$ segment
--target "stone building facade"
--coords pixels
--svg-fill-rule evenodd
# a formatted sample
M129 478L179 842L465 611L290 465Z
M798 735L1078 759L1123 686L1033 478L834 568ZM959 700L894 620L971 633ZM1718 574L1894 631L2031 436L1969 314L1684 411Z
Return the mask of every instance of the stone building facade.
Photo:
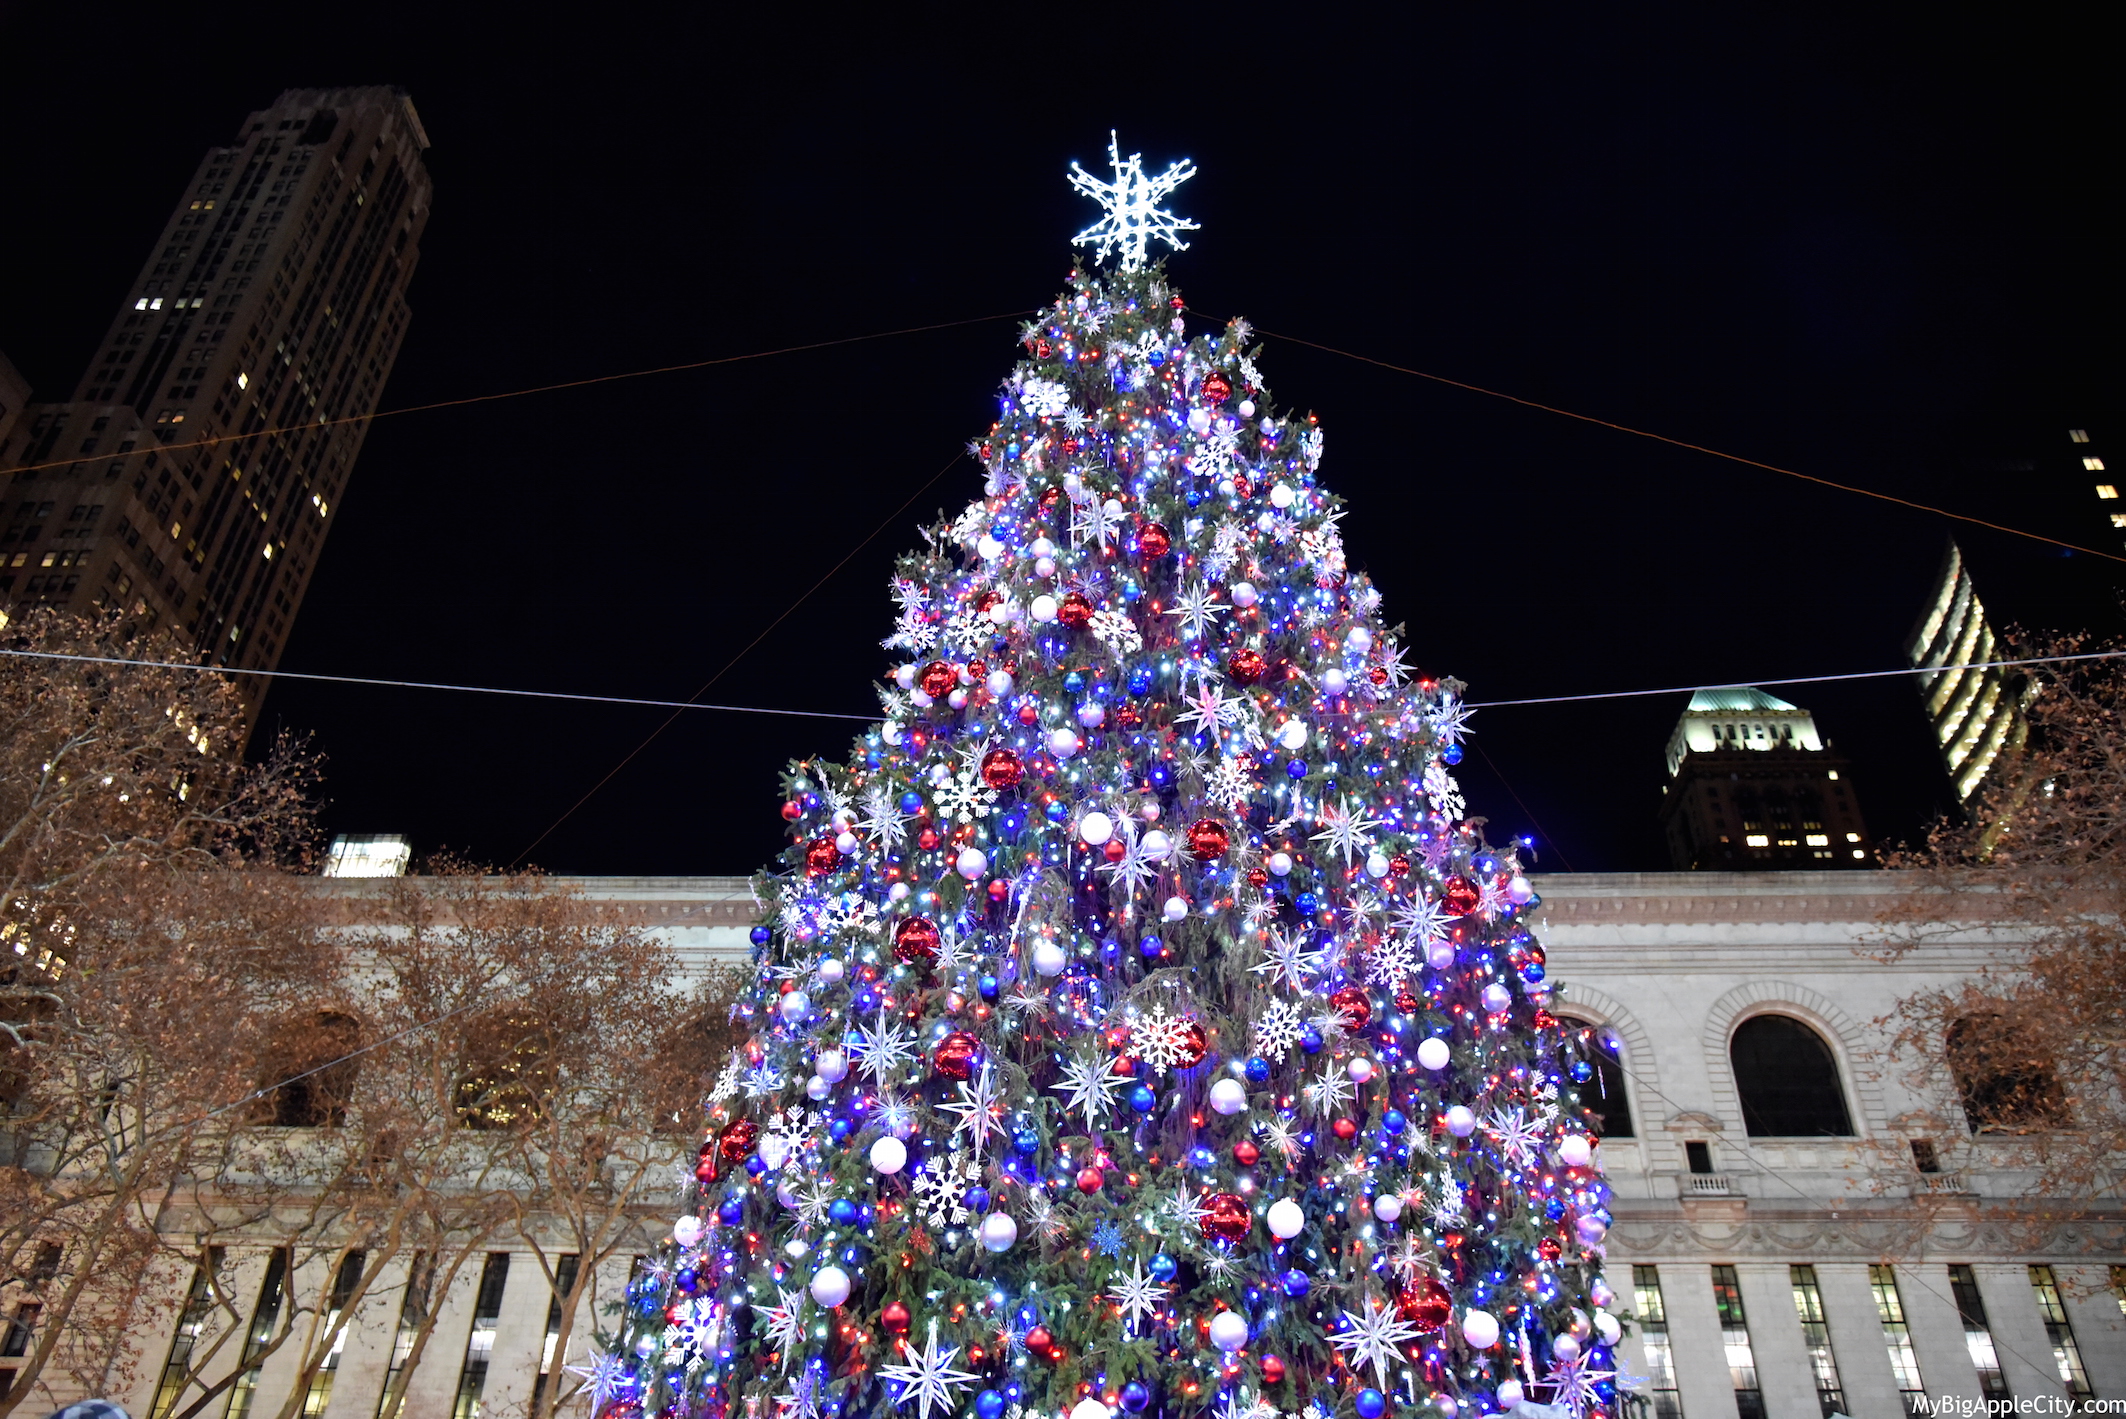
M1866 1419L1896 1419L1946 1401L2126 1399L2126 1304L2112 1267L2126 1264L2126 1217L2115 1205L2034 1238L2004 1211L2028 1186L1997 1143L1971 1133L1886 1058L1883 1017L1916 988L1964 978L1998 951L1981 930L1937 940L1891 964L1871 952L1881 914L1914 886L1898 873L1827 871L1538 877L1557 1013L1593 1027L1615 1055L1594 1083L1612 1127L1599 1152L1616 1195L1606 1275L1637 1319L1622 1348L1630 1373L1651 1378L1631 1408L1648 1419L1812 1419L1836 1411ZM499 1250L438 1298L441 1319L406 1412L414 1419L475 1419L518 1412L543 1377L584 1355L552 1356L553 1299L535 1258ZM667 934L691 966L742 959L757 910L742 878L584 880L587 895ZM373 1419L392 1365L404 1284L375 1291L360 1308L326 1390L303 1407L310 1419ZM132 1318L146 1354L157 1359L183 1342L181 1281L164 1303ZM251 1416L278 1412L293 1383L293 1361L261 1366L243 1408ZM132 1394L115 1395L140 1419L158 1419L153 1365ZM239 1292L257 1293L268 1270L265 1256L243 1259ZM616 1259L596 1303L617 1296L627 1268ZM330 888L356 897L370 886L349 881Z

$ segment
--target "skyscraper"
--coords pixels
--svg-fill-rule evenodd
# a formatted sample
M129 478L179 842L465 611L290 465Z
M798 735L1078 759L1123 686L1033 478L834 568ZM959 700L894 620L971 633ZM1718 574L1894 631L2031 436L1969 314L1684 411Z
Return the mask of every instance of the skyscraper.
M1874 847L1862 820L1846 760L1821 739L1811 713L1756 688L1737 686L1697 691L1674 730L1667 752L1668 782L1659 815L1676 869L1735 871L1873 867Z
M30 405L0 441L0 606L126 607L182 630L213 663L260 670L275 666L410 318L405 298L430 206L426 135L408 95L389 87L285 91L269 109L249 115L232 145L211 149L188 185L70 401ZM245 704L254 714L267 682L244 677Z
M2019 747L2028 734L2022 708L2033 687L2021 672L2000 668L1969 669L1939 668L1986 664L2007 654L1989 622L1960 548L1950 539L1932 594L1904 646L1910 664L1929 673L1914 677L1933 733L1960 803L1970 801L2001 754Z

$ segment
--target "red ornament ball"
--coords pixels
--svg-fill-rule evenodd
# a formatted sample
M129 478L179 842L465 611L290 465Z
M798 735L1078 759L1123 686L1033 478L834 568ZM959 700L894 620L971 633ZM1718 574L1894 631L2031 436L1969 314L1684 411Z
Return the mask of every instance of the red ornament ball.
M1227 666L1229 677L1239 684L1246 685L1256 683L1266 671L1267 663L1259 651L1244 648L1236 652L1229 658Z
M981 762L980 772L984 783L994 790L1003 791L1019 786L1024 776L1024 765L1015 751L1007 748L995 748L986 753Z
M1236 496L1241 499L1245 499L1251 496L1253 490L1251 481L1245 474L1235 473L1232 479Z
M1022 724L1030 727L1038 722L1038 708L1031 700L1021 704L1017 713L1017 717Z
M1464 916L1475 910L1481 899L1480 890L1466 877L1456 873L1448 877L1442 885L1441 896L1450 916Z
M1544 1260L1554 1262L1558 1260L1562 1253L1562 1247L1555 1237L1543 1237L1537 1244L1538 1255Z
M740 1165L750 1153L758 1134L758 1126L750 1120L742 1119L734 1122L725 1128L717 1140L717 1150L727 1163Z
M1390 859L1390 873L1397 877L1403 877L1408 875L1411 869L1411 861L1406 855L1398 854Z
M1089 623L1094 609L1091 602L1083 593L1072 591L1064 596L1058 608L1057 619L1065 625L1073 629L1082 629Z
M1223 857L1229 849L1231 838L1229 827L1217 820L1206 818L1192 824L1187 834L1190 853L1199 860L1210 861Z
M1044 1326L1035 1326L1028 1331L1024 1337L1027 1347L1034 1352L1045 1356L1053 1347L1053 1336Z
M1104 1173L1097 1166L1087 1166L1077 1174L1076 1185L1080 1191L1089 1194L1098 1193L1104 1184Z
M949 663L939 660L926 665L920 672L917 678L918 687L933 699L942 699L954 689L958 682L958 673Z
M802 805L793 799L783 804L780 811L783 818L787 821L795 821L801 817L803 812Z
M1397 993L1393 999L1397 1010L1406 1015L1415 1014L1419 1007L1420 1002L1414 994L1406 989Z
M1119 863L1127 855L1128 847L1121 838L1110 838L1103 847L1103 854L1110 863Z
M1353 1119L1346 1117L1339 1117L1332 1125L1332 1131L1339 1140L1348 1141L1355 1137L1357 1130L1357 1124Z
M824 836L807 843L805 850L805 861L808 874L814 876L824 876L838 867L841 857L833 837Z
M1329 995L1329 1002L1332 1008L1340 1012L1349 1020L1351 1030L1364 1029L1371 1019L1372 1009L1370 999L1363 989L1355 985L1348 985Z
M1165 557L1171 548L1171 535L1161 523L1148 522L1139 531L1139 546L1144 555L1151 558Z
M881 1324L889 1332L895 1335L905 1335L911 1327L912 1315L906 1305L898 1301L888 1302L881 1313Z
M926 825L919 833L916 840L918 848L923 851L934 851L939 847L941 840L937 832L931 827Z
M987 889L991 902L1000 904L1008 900L1011 889L1010 883L1002 879L997 879L990 882Z
M1207 1036L1199 1023L1190 1020L1184 1027L1181 1033L1180 1046L1177 1067L1186 1069L1200 1065L1208 1055Z
M1246 879L1250 885L1259 889L1267 884L1269 875L1265 868L1258 866L1249 869L1246 875Z
M911 965L926 964L937 956L941 940L939 929L928 917L914 916L903 920L895 926L893 950L896 959Z
M1266 1384L1279 1384L1285 1379L1286 1367L1280 1358L1273 1356L1266 1356L1262 1359L1260 1367L1263 1380Z
M1244 1139L1234 1145L1233 1154L1236 1163L1243 1167L1252 1167L1260 1160L1261 1154L1260 1148L1250 1140Z
M980 1046L974 1036L955 1030L939 1042L933 1057L934 1066L941 1075L957 1080L966 1080L971 1077Z
M1245 1200L1235 1193L1216 1193L1203 1200L1204 1213L1199 1220L1199 1228L1205 1237L1237 1244L1248 1235L1252 1222L1252 1217Z
M1213 371L1205 377L1201 385L1201 394L1204 401L1209 404L1221 404L1231 396L1232 390L1231 382L1223 374Z
M1443 1327L1451 1317L1453 1310L1452 1296L1436 1278L1428 1276L1417 1281L1398 1295L1396 1305L1399 1317L1422 1333L1429 1333Z

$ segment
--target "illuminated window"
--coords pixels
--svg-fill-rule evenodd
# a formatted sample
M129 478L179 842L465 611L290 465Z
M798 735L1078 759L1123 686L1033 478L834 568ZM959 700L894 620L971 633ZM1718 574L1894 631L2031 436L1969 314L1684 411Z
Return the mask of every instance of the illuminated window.
M1985 1307L1972 1267L1967 1264L1952 1264L1947 1268L1953 1297L1966 1336L1967 1350L1978 1377L1983 1397L1989 1401L2004 1401L2010 1398L1989 1326Z
M1829 838L1827 834L1805 834L1805 841L1808 846L1815 847L1823 847L1829 845Z
M1790 1281L1806 1350L1809 1356L1820 1407L1825 1419L1845 1411L1845 1399L1831 1343L1815 1269L1811 1264L1790 1266Z
M2111 524L2115 527L2126 527L2126 515L2118 514L2112 514L2110 517Z
M1848 843L1857 843L1861 841L1861 835L1857 833L1849 832L1844 836Z
M2118 495L2115 485L2101 484L2096 486L2096 492L2098 497L2103 500L2117 499Z
M2056 1369L2060 1380L2073 1399L2088 1399L2093 1393L2052 1267L2048 1265L2030 1265L2028 1270L2033 1292L2053 1350Z
M1736 1270L1733 1265L1716 1265L1711 1268L1713 1287L1725 1354L1729 1367L1739 1419L1765 1419L1764 1403Z
M1852 856L1856 859L1865 859L1865 854L1864 850L1855 848L1852 852Z
M1828 780L1837 781L1840 776L1837 770L1834 769L1827 771Z
M2086 471L2105 471L2105 464L2100 457L2089 456L2082 459Z
M2078 429L2069 430L2071 443L2086 443L2090 441L2086 430Z
M240 372L237 377L236 383L239 389L245 389L248 385L248 373Z
M1760 848L1768 847L1771 843L1767 834L1750 834L1745 836L1745 846Z
M1893 1269L1886 1265L1870 1265L1870 1284L1876 1300L1888 1357L1907 1415L1916 1416L1924 1410L1926 1397Z
M1634 1265L1633 1270L1637 1326L1641 1335L1648 1375L1648 1393L1653 1403L1653 1419L1684 1419L1677 1382L1663 1299L1657 1268L1649 1265Z

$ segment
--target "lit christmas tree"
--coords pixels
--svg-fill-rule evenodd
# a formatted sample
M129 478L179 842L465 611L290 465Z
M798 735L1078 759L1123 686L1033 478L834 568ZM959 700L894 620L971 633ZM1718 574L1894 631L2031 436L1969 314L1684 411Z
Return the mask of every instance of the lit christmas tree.
M754 933L761 978L745 1007L757 1031L714 1088L693 1207L633 1285L616 1349L583 1369L604 1406L762 1419L1216 1415L1218 1419L1495 1413L1538 1402L1581 1417L1615 1411L1613 1296L1596 1273L1609 1214L1577 1085L1593 1070L1555 1018L1517 850L1487 845L1452 779L1468 717L1457 683L1411 672L1368 577L1347 567L1316 421L1273 409L1242 322L1189 339L1181 301L1145 248L1193 226L1159 207L1187 167L1151 177L1115 152L1117 180L1072 179L1108 207L1068 292L1026 328L997 422L976 446L985 493L899 563L883 719L843 762L794 764L783 809L794 842L762 889L775 915Z

